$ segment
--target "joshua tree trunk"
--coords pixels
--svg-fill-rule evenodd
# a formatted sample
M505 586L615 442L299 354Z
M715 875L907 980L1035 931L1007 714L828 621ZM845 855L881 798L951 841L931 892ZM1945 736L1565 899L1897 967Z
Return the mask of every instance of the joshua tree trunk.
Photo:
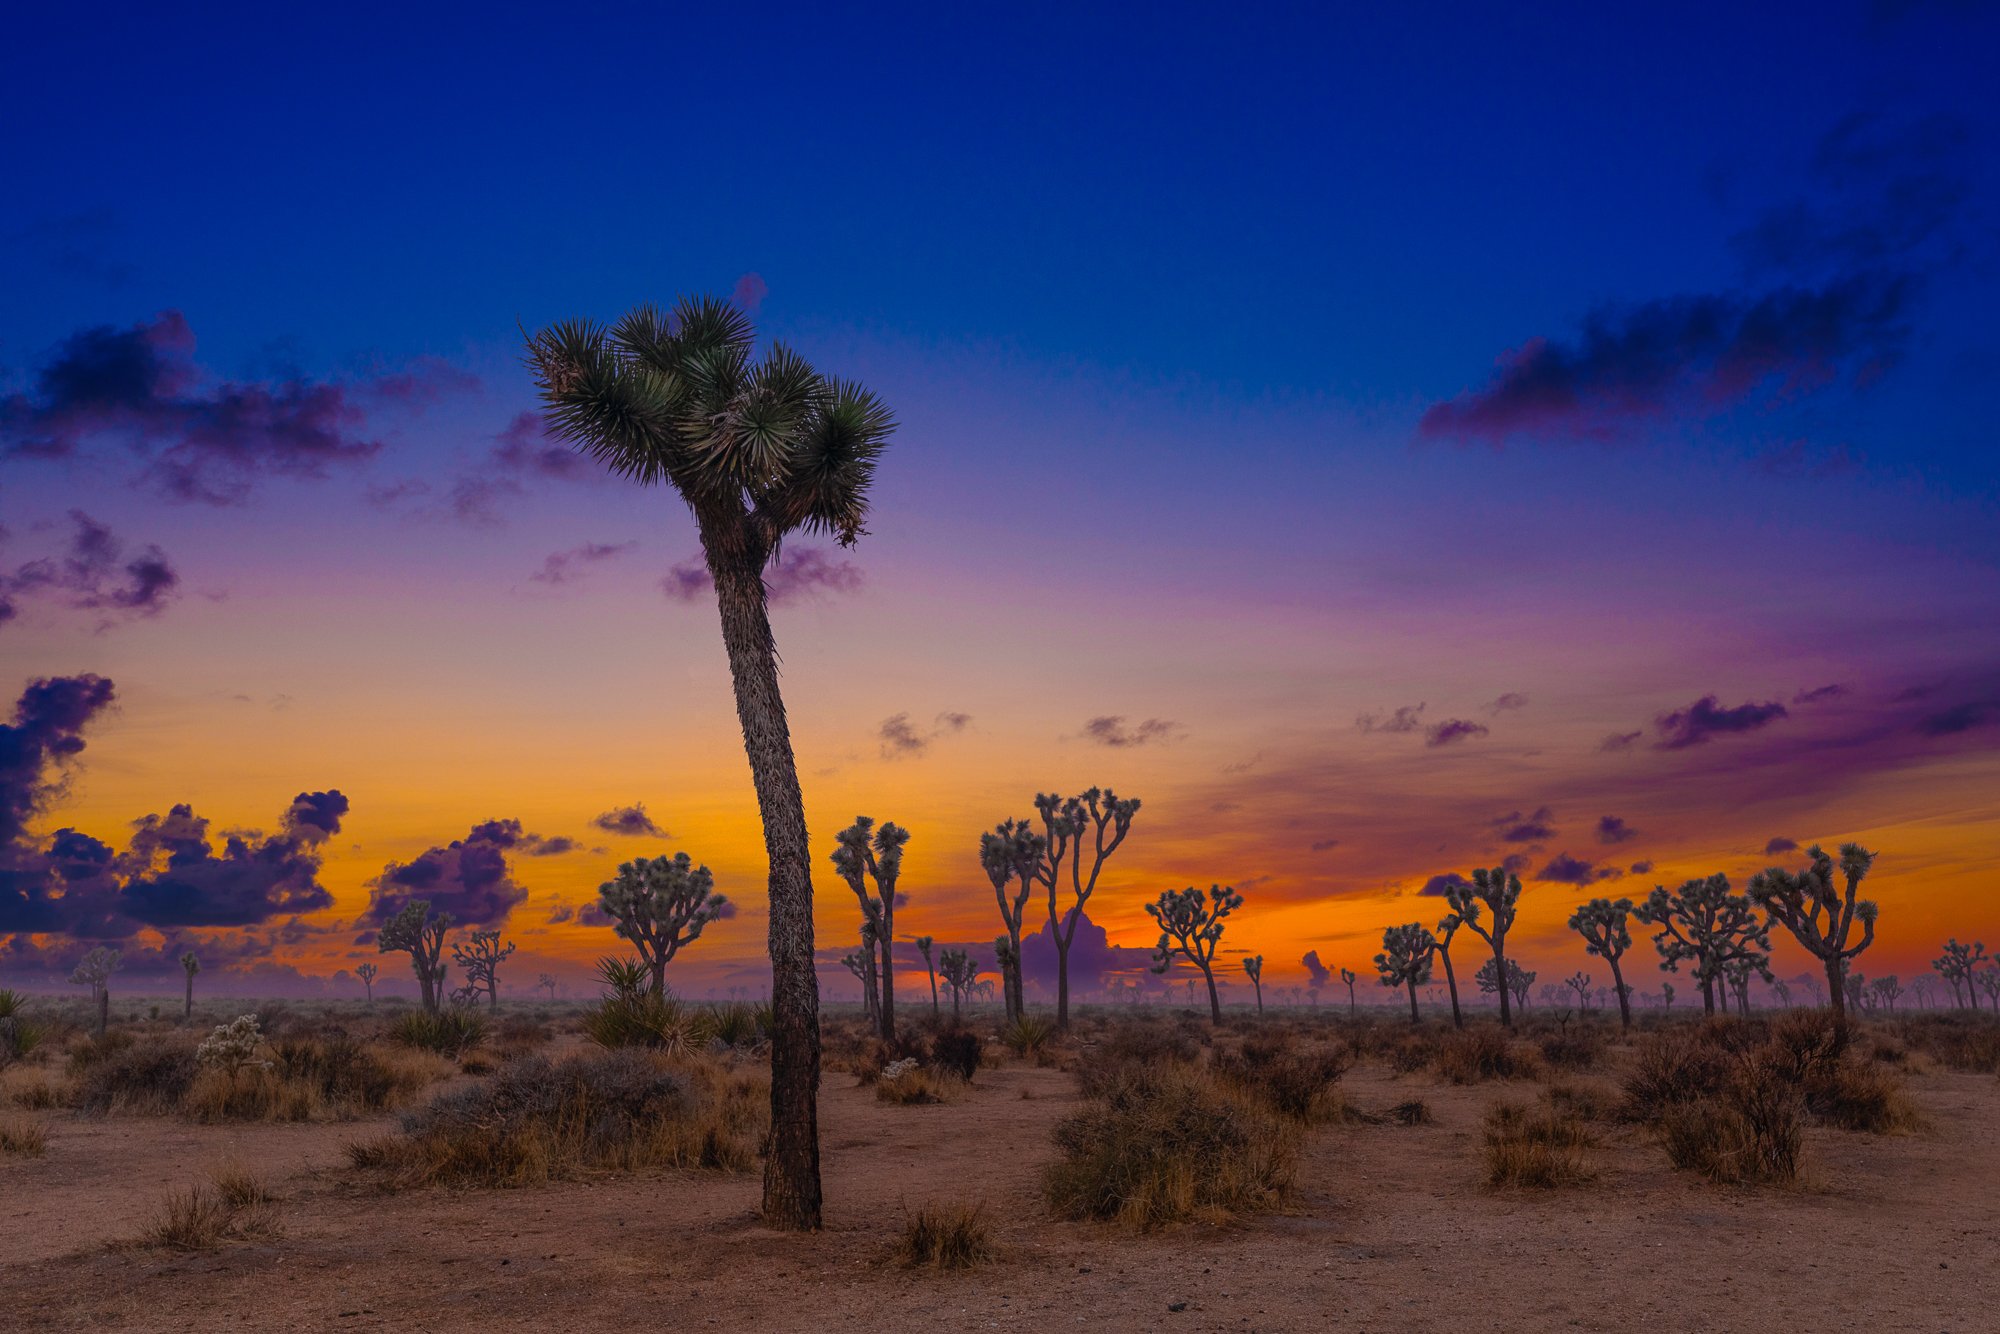
M1219 1025L1221 1021L1221 1014L1218 994L1211 968L1204 964L1202 972L1206 981L1209 1000L1210 999L1212 1024Z
M881 957L880 1000L880 1032L885 1041L895 1041L893 935L893 904L886 900L893 899L894 891L890 890L884 897L879 945Z
M1069 1028L1069 986L1068 957L1069 943L1058 926L1053 932L1058 953L1058 987L1057 1024L1059 1029L1066 1032Z
M704 524L703 541L715 587L740 720L762 820L769 867L769 951L773 967L772 1126L765 1173L763 1215L770 1225L816 1231L822 1222L822 1194L816 1112L820 1051L809 842L795 760L779 685L775 649L761 573L765 552L720 549Z
M1497 943L1494 948L1495 970L1495 979L1498 983L1498 995L1502 1027L1511 1027L1510 988L1503 948ZM1414 995L1413 997L1413 1016L1414 1014Z
M98 988L98 1011L97 1034L101 1037L106 1033L108 1026L108 1009L109 1003L108 986Z
M1621 1028L1629 1032L1631 1025L1631 1017L1629 997L1627 990L1622 980L1622 973L1617 956L1609 956L1609 962L1614 976L1614 990L1618 998L1621 1014Z
M935 969L927 956L926 961L930 987L933 1000L933 1015L934 1023L941 1017Z
M1712 977L1704 976L1702 983L1705 1013L1714 1014L1716 1010L1716 1002L1714 981Z
M193 973L188 973L186 980L186 987L184 1009L184 1021L191 1019L192 1007Z
M1255 988L1257 1012L1260 1016L1263 1012L1263 1007L1261 993L1261 977L1253 978L1253 985Z
M1441 949L1439 952L1445 966L1452 1011L1454 1026L1460 1029L1464 1028L1455 978L1455 974L1448 949Z
M1837 1045L1842 1049L1846 1047L1848 1032L1848 1018L1845 1004L1844 963L1837 957L1824 960L1828 983L1829 1002L1833 1015Z
M1420 1018L1414 976L1411 976L1406 983L1413 1025L1420 1022Z

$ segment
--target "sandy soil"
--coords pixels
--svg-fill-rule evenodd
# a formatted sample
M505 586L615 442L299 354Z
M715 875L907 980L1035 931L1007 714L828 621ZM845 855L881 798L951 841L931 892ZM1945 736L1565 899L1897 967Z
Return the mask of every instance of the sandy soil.
M1076 1101L1070 1075L1018 1065L982 1073L971 1097L942 1107L888 1107L833 1073L823 1103L829 1226L818 1236L781 1235L756 1225L757 1179L680 1173L503 1191L429 1191L390 1197L359 1188L339 1165L341 1146L370 1125L202 1127L165 1119L84 1120L46 1111L47 1157L0 1160L0 1327L10 1330L572 1330L626 1328L871 1331L946 1328L1165 1330L1995 1330L2000 1318L2000 1080L1938 1072L1912 1078L1912 1092L1935 1123L1929 1133L1887 1138L1814 1131L1815 1182L1808 1190L1758 1191L1709 1186L1670 1171L1658 1146L1621 1131L1599 1153L1599 1181L1556 1193L1495 1193L1480 1186L1479 1116L1495 1097L1532 1098L1534 1085L1461 1088L1361 1067L1347 1077L1350 1100L1367 1109L1422 1095L1438 1114L1435 1126L1338 1126L1315 1131L1294 1211L1230 1227L1152 1234L1048 1222L1034 1190L1052 1123ZM279 1192L280 1237L192 1256L106 1245L137 1234L166 1191L229 1159L261 1169ZM954 1196L989 1202L1005 1249L1000 1263L967 1273L905 1272L887 1259L906 1206Z

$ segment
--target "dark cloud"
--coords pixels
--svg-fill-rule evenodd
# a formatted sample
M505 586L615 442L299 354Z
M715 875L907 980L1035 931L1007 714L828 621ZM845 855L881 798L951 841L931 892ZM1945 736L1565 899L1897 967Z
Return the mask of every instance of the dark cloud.
M1526 816L1519 809L1489 821L1490 825L1499 831L1499 836L1504 842L1523 843L1540 842L1553 837L1556 831L1553 821L1555 812L1549 806L1542 806Z
M1315 992L1326 985L1331 975L1330 971L1322 962L1317 950L1311 950L1301 958L1301 964L1307 970L1309 977L1308 989Z
M1430 747L1444 746L1464 740L1484 737L1490 733L1486 726L1468 720L1458 719L1448 719L1428 728L1426 732L1426 745Z
M1150 948L1112 946L1107 931L1085 915L1080 916L1069 951L1069 970L1071 993L1099 991L1111 978L1146 976L1152 957ZM1022 977L1029 986L1053 996L1057 982L1057 952L1053 937L1053 925L1045 919L1038 930L1022 938ZM985 957L991 958L990 941Z
M1330 837L1311 842L1308 849L1313 852L1322 852L1329 851L1340 846L1342 840L1336 837Z
M46 597L69 609L142 617L159 614L176 596L181 579L159 547L151 545L127 560L123 545L108 527L78 509L68 512L72 528L64 557L35 559L0 574L0 597L13 607L15 599Z
M1787 852L1795 851L1800 845L1794 840L1784 836L1775 836L1768 840L1764 848L1764 854L1769 855L1776 855Z
M1631 749L1643 736L1642 730L1626 733L1615 733L1607 735L1599 745L1600 752L1615 753Z
M1621 878L1626 873L1614 867L1600 867L1587 860L1576 858L1565 852L1557 854L1533 876L1537 881L1569 884L1583 886L1605 880Z
M861 569L848 560L831 558L822 550L810 547L787 547L765 571L764 581L771 606L789 605L825 594L844 594L858 592L865 582ZM703 562L698 558L673 566L661 582L662 591L673 601L697 602L712 590L712 579Z
M1489 714L1520 710L1528 706L1530 701L1527 695L1515 691L1502 694L1485 706Z
M1470 888L1470 880L1455 871L1441 874L1432 875L1418 891L1419 896L1445 897L1454 889Z
M1629 873L1635 875L1644 875L1649 874L1654 870L1655 864L1653 860L1648 859L1632 863L1628 869Z
M1168 720L1149 718L1132 727L1123 715L1093 717L1085 722L1082 729L1082 737L1103 746L1114 748L1131 748L1172 740L1179 730L1178 724Z
M1502 861L1500 869L1511 875L1517 875L1526 871L1531 864L1531 858L1528 852L1517 852L1507 855Z
M594 828L622 836L645 836L663 838L669 837L668 831L653 820L640 801L627 806L616 807L597 816L590 822Z
M961 732L972 722L971 715L961 712L948 711L939 713L928 728L922 728L912 722L907 711L893 715L878 725L877 734L881 755L886 759L915 758L925 754L933 742L943 737Z
M1420 703L1414 706L1401 706L1389 714L1374 713L1361 715L1356 718L1356 726L1364 732L1382 732L1400 734L1418 731L1422 726L1420 716L1427 705Z
M270 477L322 478L332 466L361 463L379 452L380 442L362 436L363 413L354 385L296 377L249 382L216 379L196 365L194 333L179 311L169 311L129 328L102 326L79 331L61 344L36 372L32 389L0 400L0 449L19 456L68 456L99 440L121 441L146 460L143 483L171 499L220 505L244 503L258 482ZM407 398L417 375L380 378L368 387Z
M157 928L255 926L280 916L312 912L333 906L333 896L317 881L321 845L335 832L348 808L347 798L337 791L299 794L287 811L279 832L267 838L252 832L230 832L224 837L220 856L208 838L209 821L184 804L174 806L166 816L150 815L136 822L130 849L122 860L129 877L118 899L122 910L136 920Z
M1802 689L1795 693L1791 702L1795 705L1806 705L1824 702L1841 697L1848 693L1847 688L1840 684L1829 684L1810 689Z
M518 413L496 437L490 459L505 477L571 482L596 480L604 475L603 467L570 446L554 440L546 432L544 422L538 412L531 410Z
M460 926L488 926L498 924L527 897L527 890L513 879L507 855L523 841L519 820L496 820L473 826L467 836L442 847L432 847L408 863L391 863L370 883L371 899L363 920L378 925L389 922L410 899L429 899L433 912L448 912Z
M529 576L530 581L552 585L558 585L573 582L582 577L589 567L608 561L635 549L638 544L633 541L618 543L588 543L547 555L540 570Z
M74 677L39 678L28 685L17 702L11 723L0 725L0 856L18 847L25 835L27 825L62 791L58 769L84 751L83 729L113 703L115 695L111 680L88 674Z
M2000 722L2000 700L1985 699L1968 701L1922 717L1916 722L1916 730L1922 735L1934 737L1957 735Z
M561 855L576 851L580 845L573 839L566 836L543 836L526 830L520 820L509 818L492 820L473 826L468 838L490 843L501 848L535 857Z
M1774 701L1749 702L1733 707L1722 707L1716 695L1707 695L1684 708L1659 715L1654 722L1660 739L1655 744L1657 749L1678 750L1704 744L1714 737L1750 733L1789 716L1786 706Z
M1616 844L1625 842L1638 837L1638 831L1630 827L1623 818L1611 814L1600 817L1596 830L1596 836L1599 842L1607 844Z

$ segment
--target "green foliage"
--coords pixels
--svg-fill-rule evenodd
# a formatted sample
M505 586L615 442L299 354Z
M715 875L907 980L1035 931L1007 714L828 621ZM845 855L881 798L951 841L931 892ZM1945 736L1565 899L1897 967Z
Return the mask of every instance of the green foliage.
M451 1005L437 1011L419 1010L401 1014L388 1026L387 1035L392 1040L408 1046L434 1052L450 1059L460 1059L484 1042L487 1030L487 1019L471 1007Z
M647 1048L676 1053L704 1050L716 1033L713 1015L689 1006L673 996L642 991L635 994L615 994L608 996L585 1012L582 1021L585 1034L599 1046L607 1048Z
M1005 1025L1000 1032L1001 1042L1018 1055L1031 1057L1037 1055L1056 1038L1058 1030L1054 1020L1040 1015L1024 1014Z

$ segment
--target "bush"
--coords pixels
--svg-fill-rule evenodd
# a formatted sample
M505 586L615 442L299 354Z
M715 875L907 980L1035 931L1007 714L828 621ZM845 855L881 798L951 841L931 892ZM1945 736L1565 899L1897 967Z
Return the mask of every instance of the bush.
M966 1268L992 1260L996 1251L983 1204L968 1205L955 1203L947 1205L928 1205L921 1207L907 1219L898 1253L904 1267L928 1266L949 1269Z
M12 990L0 989L0 1069L33 1052L45 1038L47 1032L42 1026L31 1023L22 1011L26 999Z
M204 1251L216 1249L224 1240L270 1235L276 1231L275 1221L262 1200L244 1204L236 1203L221 1189L199 1184L184 1190L169 1193L161 1210L141 1238L141 1243L182 1251Z
M738 1001L709 1007L707 1013L711 1041L730 1048L754 1048L768 1041L771 1033L771 1013L768 1006L760 1006Z
M1055 1021L1045 1016L1024 1013L1021 1017L1010 1022L1001 1029L1000 1041L1019 1056L1038 1059L1045 1048L1057 1038L1058 1030Z
M176 1111L200 1072L194 1047L183 1041L138 1043L128 1042L113 1047L109 1054L95 1054L76 1071L76 1103L80 1110L97 1113L116 1112L124 1113L165 1114ZM77 1069L73 1053L72 1068Z
M1117 1220L1138 1227L1193 1220L1213 1221L1273 1206L1290 1190L1296 1170L1296 1133L1256 1106L1228 1092L1207 1073L1187 1063L1171 1062L1155 1066L1122 1065L1090 1106L1059 1123L1054 1133L1058 1159L1045 1170L1043 1190L1057 1215L1073 1219Z
M1624 1116L1635 1121L1656 1121L1672 1108L1686 1103L1717 1098L1729 1081L1730 1070L1726 1054L1696 1033L1681 1031L1664 1031L1649 1035L1639 1046L1624 1085Z
M1454 1084L1466 1084L1497 1079L1533 1078L1539 1071L1538 1061L1528 1049L1516 1045L1505 1030L1497 1026L1479 1025L1468 1029L1446 1033L1436 1046L1434 1064L1438 1074Z
M1405 1126L1411 1126L1435 1123L1435 1118L1427 1102L1421 1099L1411 1099L1398 1104L1390 1108L1387 1114L1388 1119Z
M1237 1053L1219 1053L1212 1064L1217 1074L1243 1092L1262 1101L1280 1115L1301 1122L1329 1120L1341 1115L1342 1102L1337 1084L1351 1066L1353 1057L1344 1049L1320 1047L1302 1051L1295 1046L1287 1034L1281 1033L1249 1037Z
M947 1028L937 1032L930 1040L930 1061L933 1066L956 1075L969 1083L983 1063L983 1042L977 1034L966 1028Z
M39 1122L29 1117L16 1115L0 1118L0 1153L29 1157L42 1157L46 1149L46 1137L44 1129Z
M389 1024L387 1032L390 1039L407 1046L436 1053L452 1060L462 1059L485 1039L487 1024L485 1016L470 1007L453 1005L435 1012L414 1010L400 1015Z
M1660 1130L1670 1160L1677 1168L1697 1172L1718 1183L1791 1182L1798 1178L1803 1151L1802 1108L1796 1091L1773 1082L1747 1087L1743 1099L1681 1103L1668 1108L1660 1120Z
M401 1133L349 1146L348 1157L355 1167L380 1172L385 1185L395 1188L444 1183L508 1186L568 1177L586 1170L672 1166L747 1171L755 1162L768 1120L767 1087L761 1079L729 1072L707 1061L674 1065L652 1052L627 1048L575 1056L556 1064L538 1055L505 1063L490 1080L446 1093L403 1116Z
M1499 1103L1488 1109L1484 1130L1488 1185L1495 1187L1555 1188L1582 1184L1596 1177L1583 1152L1594 1143L1586 1123L1571 1110L1547 1101L1536 1107Z
M956 1100L968 1085L954 1073L924 1066L913 1058L905 1058L887 1066L875 1084L877 1099L882 1102L901 1105L931 1105Z
M1559 1069L1577 1071L1595 1068L1602 1060L1606 1040L1601 1029L1586 1022L1563 1022L1556 1032L1543 1035L1536 1043L1541 1056L1550 1065Z
M596 1044L607 1049L646 1048L681 1055L690 1054L706 1048L714 1032L709 1016L671 996L657 996L643 992L610 995L586 1011L583 1020L584 1032Z

